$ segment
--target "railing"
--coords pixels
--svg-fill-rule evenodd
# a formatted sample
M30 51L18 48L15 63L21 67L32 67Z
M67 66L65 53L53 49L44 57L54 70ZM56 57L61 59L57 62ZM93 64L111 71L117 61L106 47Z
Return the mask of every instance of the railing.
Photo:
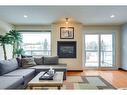
M38 56L47 56L51 55L51 50L25 50L25 54L27 55Z
M111 57L112 55L112 51L105 50L101 50L101 66L108 66L106 67L110 66L109 67L113 65L112 61L113 59ZM95 58L93 58L94 60L89 59L91 55L91 53L98 53L98 50L85 50L86 52L84 53L88 53L90 53L86 55L86 54L85 55L85 60L86 58L85 63L85 65L88 66L98 66L98 62L99 61L95 61L96 58L98 60L98 55L94 56L91 56ZM105 54L107 53L111 53L111 54Z

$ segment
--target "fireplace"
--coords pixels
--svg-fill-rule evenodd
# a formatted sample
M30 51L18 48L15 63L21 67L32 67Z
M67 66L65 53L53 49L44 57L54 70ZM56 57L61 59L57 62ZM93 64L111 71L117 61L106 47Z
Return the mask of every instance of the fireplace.
M59 58L76 58L76 41L58 41L57 44L57 54Z

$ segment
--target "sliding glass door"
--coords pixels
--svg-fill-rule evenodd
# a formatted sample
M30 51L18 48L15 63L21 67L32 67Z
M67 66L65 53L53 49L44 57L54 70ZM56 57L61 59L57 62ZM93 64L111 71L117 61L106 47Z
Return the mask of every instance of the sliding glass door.
M104 34L100 35L101 37L101 45L100 43L101 47L101 51L100 49L101 55L101 64L100 62L101 67L113 67L114 66L113 61L114 57L112 56L114 56L114 52L112 51L114 51L113 46L114 48L113 44L114 46L113 41L113 35L111 34Z
M114 52L115 54L114 50L115 52L114 47L114 34L85 34L85 59L84 57L85 61L85 67L95 67L99 68L104 67L113 67L115 66L114 61Z

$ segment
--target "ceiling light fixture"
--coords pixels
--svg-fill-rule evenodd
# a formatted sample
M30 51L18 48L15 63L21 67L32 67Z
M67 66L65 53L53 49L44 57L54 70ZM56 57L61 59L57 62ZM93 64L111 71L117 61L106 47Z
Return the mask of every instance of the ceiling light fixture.
M114 18L115 16L116 15L111 15L110 18Z
M66 23L65 21L66 26L66 30L68 30L68 25L69 21L68 23L68 18L66 18Z
M66 24L68 24L68 18L66 18Z
M24 14L24 18L27 18L29 16L25 15Z

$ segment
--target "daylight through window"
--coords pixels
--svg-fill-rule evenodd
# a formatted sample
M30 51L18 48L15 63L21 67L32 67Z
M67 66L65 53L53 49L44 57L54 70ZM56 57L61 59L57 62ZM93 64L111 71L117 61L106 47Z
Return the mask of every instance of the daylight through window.
M21 32L23 38L23 42L21 46L24 50L25 51L25 55L40 56L47 56L51 55L51 32Z

